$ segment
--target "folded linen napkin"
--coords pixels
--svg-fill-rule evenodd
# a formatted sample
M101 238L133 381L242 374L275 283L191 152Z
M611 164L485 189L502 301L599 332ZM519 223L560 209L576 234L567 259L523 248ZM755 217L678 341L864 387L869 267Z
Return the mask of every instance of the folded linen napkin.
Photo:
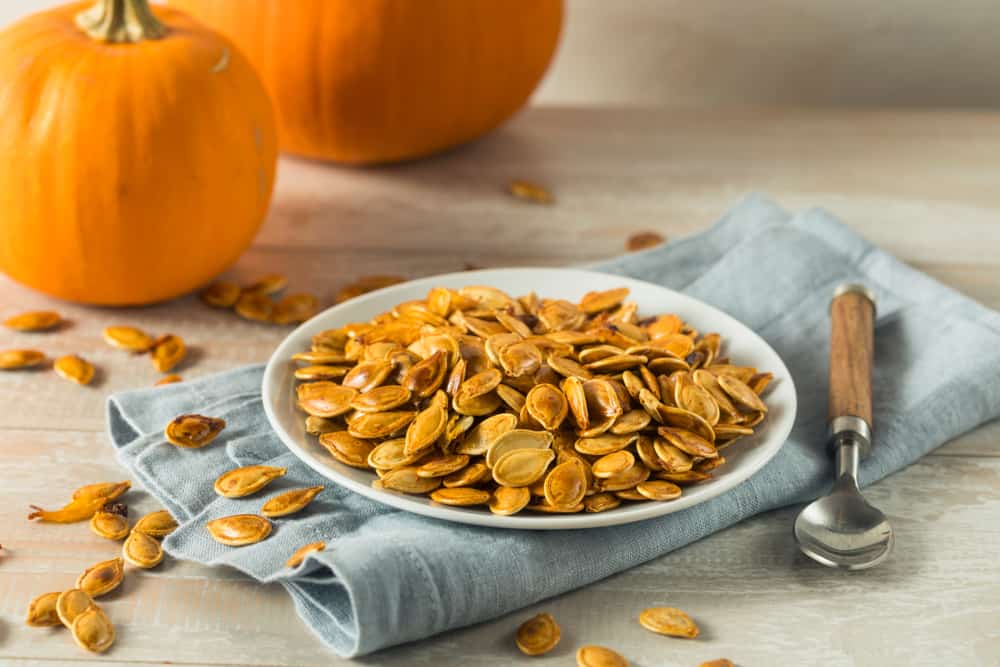
M824 452L830 292L844 280L865 282L878 298L874 383L875 453L861 466L860 481L865 486L903 467L944 442L1000 414L1000 377L982 370L1000 366L1000 316L879 251L823 211L813 210L793 217L760 196L750 196L706 232L591 267L665 285L715 305L755 329L781 354L797 383L799 412L794 431L777 456L756 475L726 494L682 512L636 524L588 530L550 532L495 530L434 520L389 508L331 484L296 459L270 430L260 403L261 366L244 368L188 382L118 394L108 401L109 434L121 461L182 524L165 542L166 551L177 558L233 566L260 581L278 581L288 590L306 624L339 655L355 656L495 617L650 560L757 513L816 497L830 485L832 463ZM268 497L292 486L328 485L307 513L277 521L273 535L263 543L236 549L214 543L203 527L207 519L248 511L246 501L218 498L211 489L215 476L235 466L260 463L288 467L288 474L264 493ZM173 416L191 411L224 417L228 425L219 444L195 452L166 445L161 430ZM313 554L296 573L284 568L284 560L302 544L328 540L328 550Z

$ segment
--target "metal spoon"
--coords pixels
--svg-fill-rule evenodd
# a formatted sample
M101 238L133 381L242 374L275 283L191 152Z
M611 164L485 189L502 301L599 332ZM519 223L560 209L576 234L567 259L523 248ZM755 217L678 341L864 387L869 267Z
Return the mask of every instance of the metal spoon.
M830 494L813 502L802 510L794 523L794 533L801 551L823 565L854 570L870 568L880 563L889 555L894 543L894 534L884 514L867 502L859 491L857 480L859 462L871 453L871 373L873 358L873 326L875 303L872 293L862 284L845 284L835 289L830 308L832 323L829 378L829 443L836 460L836 480Z

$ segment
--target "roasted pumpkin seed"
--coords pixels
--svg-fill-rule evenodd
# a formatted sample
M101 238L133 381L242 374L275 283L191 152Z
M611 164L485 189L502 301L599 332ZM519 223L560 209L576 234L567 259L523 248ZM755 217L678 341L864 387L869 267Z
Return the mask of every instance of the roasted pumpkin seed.
M71 629L74 640L79 646L91 652L100 653L109 649L115 640L115 629L105 612L99 607L94 605L79 614L74 620Z
M626 242L625 247L626 251L633 252L644 250L658 245L666 241L662 234L652 231L637 232L629 236Z
M528 181L520 180L514 180L509 185L509 191L515 198L533 203L548 205L554 203L554 198L550 192L545 188L537 184Z
M363 439L376 439L390 437L402 432L414 419L417 413L407 410L397 410L375 413L360 413L348 423L348 434Z
M531 493L529 489L521 487L517 488L501 486L494 490L489 503L489 508L492 513L506 516L515 514L525 508L531 500Z
M210 306L218 308L232 308L240 297L241 293L241 288L236 283L228 281L219 281L211 284L200 292L199 296L204 303Z
M610 493L597 493L593 495L585 497L583 502L585 511L595 513L609 510L618 507L621 503L618 497Z
M222 544L235 547L243 546L260 542L269 536L272 530L272 523L267 519L258 515L246 514L238 514L207 521L206 528L213 539Z
M240 498L253 494L266 486L275 479L282 476L287 472L287 468L262 465L250 465L227 471L216 478L213 488L218 495L229 498Z
M553 617L547 613L540 613L521 624L516 632L515 641L522 653L532 656L545 654L553 649L559 643L561 636L560 628Z
M0 370L16 370L36 367L43 363L46 359L45 354L37 350L27 349L10 349L0 351Z
M70 381L80 385L86 385L90 383L94 376L95 372L94 366L82 358L76 355L66 355L59 358L54 362L53 367L57 374Z
M33 627L48 627L57 626L62 624L57 612L57 601L61 593L57 591L43 594L36 597L29 604L25 620L26 624Z
M658 501L664 501L676 499L682 495L682 491L680 487L675 484L661 480L647 480L636 485L635 490L642 495L651 500Z
M57 312L51 311L28 311L9 317L4 321L4 325L11 329L27 332L31 332L48 330L54 328L62 323L62 318Z
M490 468L494 467L501 456L516 449L541 449L545 450L551 448L554 439L551 433L525 429L513 429L502 434L493 441L485 455L485 462Z
M576 659L578 667L628 667L629 663L625 658L618 653L608 648L594 645L589 645L579 648L576 654Z
M621 450L605 455L595 461L592 465L593 476L604 479L614 477L623 473L632 467L635 463L635 457L630 451L624 450Z
M91 532L98 536L117 541L123 539L129 534L130 528L127 519L119 514L103 511L98 511L91 517L90 524Z
M165 553L159 541L143 532L133 530L123 544L122 553L124 560L133 566L145 569L150 569L162 562Z
M357 437L350 432L342 431L333 431L320 436L319 441L336 460L351 467L368 468L368 459L374 449L374 444L365 438Z
M173 334L167 334L155 340L151 349L151 357L154 367L158 372L167 373L180 363L186 355L186 346L184 342L180 337Z
M588 481L584 469L584 463L578 459L570 458L554 467L545 478L543 490L546 501L551 505L564 507L575 506L582 502L587 491Z
M225 427L226 423L224 419L211 417L195 414L185 414L174 418L165 428L165 436L168 442L178 447L195 449L204 447L211 443Z
M640 624L645 628L655 633L684 638L696 638L699 633L699 628L686 613L678 609L670 607L652 607L644 610L639 617Z
M287 516L299 512L309 505L312 501L325 487L320 485L306 488L292 489L271 498L265 502L261 509L261 515L272 518Z
M466 506L485 505L490 501L491 495L489 491L464 487L456 487L450 488L446 487L436 489L430 493L430 498L435 502L442 504L454 506Z
M124 566L122 558L118 557L98 563L85 570L78 578L75 586L93 598L99 597L117 588L121 583L124 577Z
M285 566L293 569L299 567L310 553L316 553L325 550L326 544L321 541L305 544L295 551L286 561Z
M326 381L335 380L344 377L351 369L345 366L323 365L311 365L295 369L294 376L297 380L308 381Z
M59 594L56 604L56 612L61 623L68 628L72 627L72 624L78 615L96 605L93 600L86 592L78 588L72 588Z
M285 295L274 305L272 313L272 321L277 324L282 325L296 324L304 322L312 318L318 312L319 302L314 295L302 293Z
M492 469L493 478L499 485L514 487L522 487L530 485L542 477L556 456L550 449L514 449L502 455L495 463Z
M383 475L380 480L375 480L373 485L377 484L383 488L410 494L426 494L438 488L441 484L440 478L429 478L419 476L417 467L400 467L392 470Z
M234 308L235 312L241 317L247 320L259 322L268 322L272 320L275 308L275 304L272 298L266 292L247 291L243 291L236 302Z
M177 522L167 510L158 510L145 515L136 522L133 531L138 531L157 538L161 538L166 536L173 532L178 526Z

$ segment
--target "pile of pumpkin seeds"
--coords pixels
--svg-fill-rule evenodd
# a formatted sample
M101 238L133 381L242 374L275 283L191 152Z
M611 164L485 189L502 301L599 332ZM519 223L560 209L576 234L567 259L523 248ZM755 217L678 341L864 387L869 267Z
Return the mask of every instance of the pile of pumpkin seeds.
M734 363L723 354L723 341L717 333L701 333L675 314L641 317L626 288L587 293L579 303L528 296L515 298L494 287L470 286L459 289L433 288L424 300L405 302L371 320L321 332L312 338L311 349L295 354L298 406L308 415L304 426L339 463L376 472L372 485L383 490L430 496L437 504L487 507L495 514L510 515L525 510L553 513L598 512L614 509L624 502L669 501L680 497L685 486L711 480L713 470L726 462L722 452L741 437L750 435L768 413L762 395L773 375Z
M85 650L100 653L110 648L115 640L115 628L108 615L95 600L118 588L126 576L125 564L142 569L153 568L163 560L164 552L159 540L168 535L178 526L168 511L162 510L146 514L130 527L127 506L117 500L131 488L130 481L89 484L76 490L69 503L57 510L46 510L33 506L28 518L55 523L71 523L89 520L90 530L100 537L115 541L122 541L121 556L102 561L88 568L77 578L74 587L37 596L29 603L25 624L36 627L68 627L76 644Z

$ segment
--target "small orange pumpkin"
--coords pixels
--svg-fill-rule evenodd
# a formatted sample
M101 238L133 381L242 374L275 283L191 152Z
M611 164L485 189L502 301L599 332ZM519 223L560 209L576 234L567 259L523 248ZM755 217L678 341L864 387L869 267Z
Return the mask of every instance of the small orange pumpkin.
M252 66L228 40L174 9L159 7L152 11L145 0L100 0L91 8L76 3L29 16L0 32L0 268L14 279L56 297L86 303L116 305L150 303L183 294L203 284L235 260L250 243L267 211L275 173L277 146L275 121L270 101Z
M563 12L563 0L254 0L168 0L233 39L257 67L278 109L281 149L304 156L359 164L389 162L424 156L474 139L502 123L523 105L544 74L558 42Z

